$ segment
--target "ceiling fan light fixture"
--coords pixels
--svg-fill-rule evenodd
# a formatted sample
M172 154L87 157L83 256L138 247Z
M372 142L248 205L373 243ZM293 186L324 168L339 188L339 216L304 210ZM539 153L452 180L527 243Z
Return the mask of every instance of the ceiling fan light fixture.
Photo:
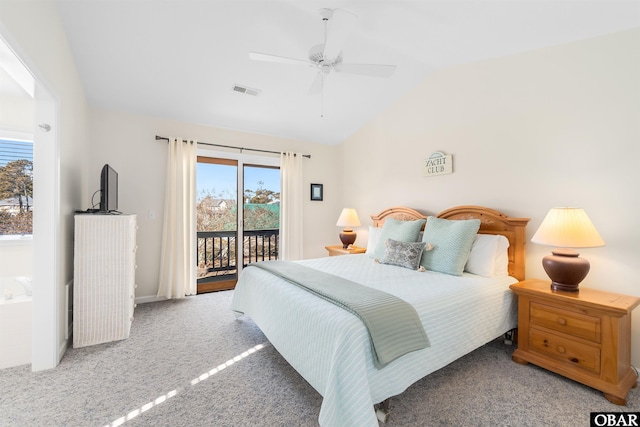
M325 66L323 65L334 66L342 62L342 52L335 58L333 62L329 62L325 60L324 53L324 44L319 44L312 47L309 52L309 60L317 66Z

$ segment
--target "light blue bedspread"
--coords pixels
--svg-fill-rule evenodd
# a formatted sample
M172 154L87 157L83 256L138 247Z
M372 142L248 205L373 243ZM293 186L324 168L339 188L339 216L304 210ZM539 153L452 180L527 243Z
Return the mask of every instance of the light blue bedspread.
M261 268L244 268L238 280L230 308L237 314L244 313L259 327L272 345L287 361L323 398L318 420L321 427L379 427L374 404L401 393L417 380L445 366L478 347L517 326L517 301L508 286L518 280L508 277L487 278L468 274L453 276L428 271L424 273L400 267L376 263L365 254L303 260L297 263L391 294L411 304L418 314L431 345L427 348L411 352L390 363L383 369L377 369L374 363L370 336L364 323L355 315Z
M382 291L361 285L352 281L296 263L285 261L264 261L248 265L266 270L342 308L359 317L365 325L370 335L375 366L380 369L401 356L413 351L427 348L430 344L419 317L413 306L398 297Z

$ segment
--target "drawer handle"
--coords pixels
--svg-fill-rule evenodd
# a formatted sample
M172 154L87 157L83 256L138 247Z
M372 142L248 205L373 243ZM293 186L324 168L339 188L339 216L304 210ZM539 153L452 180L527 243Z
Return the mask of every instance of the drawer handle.
M566 325L567 322L566 321L564 318L558 318L557 321L557 323L563 326Z
M574 358L570 358L569 360L574 363L578 363L579 361L577 358L573 357Z
M557 349L558 353L565 353L566 351L566 349L562 346L557 346Z

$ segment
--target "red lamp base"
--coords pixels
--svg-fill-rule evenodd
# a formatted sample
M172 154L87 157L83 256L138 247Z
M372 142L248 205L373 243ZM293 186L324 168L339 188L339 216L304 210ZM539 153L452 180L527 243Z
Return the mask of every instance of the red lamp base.
M543 267L552 281L551 285L551 289L555 291L574 292L579 292L579 284L586 276L590 269L590 264L588 260L579 257L579 253L569 249L557 249L552 251L552 255L545 256L542 261Z

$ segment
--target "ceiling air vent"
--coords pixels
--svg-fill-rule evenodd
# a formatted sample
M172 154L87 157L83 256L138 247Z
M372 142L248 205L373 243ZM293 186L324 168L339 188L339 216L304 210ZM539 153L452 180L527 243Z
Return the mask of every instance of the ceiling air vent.
M253 96L255 96L259 95L261 91L258 89L250 88L245 86L239 85L235 84L232 89L237 92L242 93Z

